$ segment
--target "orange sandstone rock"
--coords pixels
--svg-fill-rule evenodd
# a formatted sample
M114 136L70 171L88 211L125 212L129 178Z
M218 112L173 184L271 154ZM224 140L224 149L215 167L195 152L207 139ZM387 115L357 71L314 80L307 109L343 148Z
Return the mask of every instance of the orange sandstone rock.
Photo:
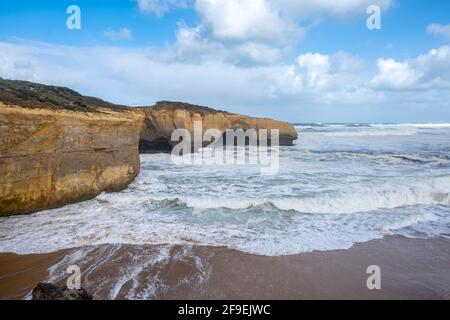
M292 125L275 120L249 117L183 103L161 102L153 107L132 108L114 105L95 98L85 97L69 89L20 81L12 81L0 79L0 215L25 214L90 199L105 191L117 191L127 187L140 172L139 152L146 152L154 150L169 149L175 144L170 141L173 130L183 128L193 131L195 121L202 121L203 130L216 129L224 132L228 129L280 129L280 145L291 145L297 138L296 130Z

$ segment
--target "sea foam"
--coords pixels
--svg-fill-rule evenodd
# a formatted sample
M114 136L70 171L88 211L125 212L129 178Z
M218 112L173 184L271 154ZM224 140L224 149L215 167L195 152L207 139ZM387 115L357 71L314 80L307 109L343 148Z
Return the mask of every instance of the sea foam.
M149 244L161 246L186 245L200 245L223 246L251 253L274 256L321 250L346 249L357 243L379 238L389 234L399 234L415 237L436 237L450 234L450 130L444 125L406 125L321 125L308 127L318 131L302 132L308 126L299 126L299 143L293 147L282 147L280 153L280 172L274 176L261 176L256 168L248 166L217 166L175 165L168 154L141 155L142 170L140 175L127 189L117 193L104 193L92 200L30 215L0 218L0 251L22 253L50 252L62 249L87 247L105 244ZM133 275L123 275L112 295L118 296L123 286L134 286L129 280ZM161 261L155 256L150 261ZM150 296L152 288L144 294Z

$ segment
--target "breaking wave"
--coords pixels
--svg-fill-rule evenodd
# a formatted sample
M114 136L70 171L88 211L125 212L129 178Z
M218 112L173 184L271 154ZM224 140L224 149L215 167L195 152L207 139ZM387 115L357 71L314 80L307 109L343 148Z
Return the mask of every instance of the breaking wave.
M92 247L104 244L125 245L150 244L160 246L160 250L180 244L195 246L223 246L255 254L275 256L318 250L346 249L357 243L379 238L389 234L400 234L413 237L437 237L450 234L450 131L447 124L363 125L298 125L299 141L295 147L282 147L280 155L280 172L274 176L261 176L259 170L244 166L176 166L167 154L142 155L142 172L127 190L117 193L104 193L92 200L30 215L0 218L0 252L33 253L51 252L63 249ZM121 297L122 288L133 289L132 275L123 271L111 297ZM152 264L165 263L167 255L159 256L149 252L148 257ZM152 290L162 290L156 277L152 288L148 288L144 296L152 297ZM115 257L114 252L99 252L99 255ZM90 251L78 251L90 257ZM130 273L139 273L138 268Z

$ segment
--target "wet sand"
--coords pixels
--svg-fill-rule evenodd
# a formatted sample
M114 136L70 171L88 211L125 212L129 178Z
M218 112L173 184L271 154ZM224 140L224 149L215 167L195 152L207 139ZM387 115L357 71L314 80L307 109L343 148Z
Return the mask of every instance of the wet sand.
M356 245L348 250L306 253L290 256L275 257L257 256L225 248L192 246L155 246L111 245L65 250L54 253L31 255L0 254L0 299L21 299L29 297L29 293L37 283L49 280L63 285L67 276L65 269L72 264L78 264L82 271L82 285L97 299L446 299L450 299L450 239L442 238L424 240L390 236L383 239ZM366 284L368 276L366 270L369 265L378 265L381 269L381 290L368 290Z

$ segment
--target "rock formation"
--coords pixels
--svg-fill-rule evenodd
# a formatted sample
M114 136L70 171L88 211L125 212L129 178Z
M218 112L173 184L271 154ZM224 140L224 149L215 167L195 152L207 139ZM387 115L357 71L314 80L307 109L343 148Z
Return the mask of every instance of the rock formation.
M32 294L32 299L35 300L93 300L93 297L84 289L69 289L66 287L60 287L50 284L44 283L40 283L33 289Z
M117 191L125 188L139 173L140 165L138 145L143 119L142 114L127 111L115 112L111 110L87 113L64 110L40 109L31 109L15 106L8 106L0 104L0 215L28 213L92 198L104 191Z
M171 142L171 136L173 131L180 128L187 129L193 137L194 126L194 122L201 121L203 133L209 129L217 129L225 133L226 129L254 129L257 131L260 129L278 129L280 132L280 145L292 145L297 138L297 133L294 127L287 123L270 119L250 117L193 105L181 103L163 101L150 108L144 108L145 118L144 130L141 135L141 143L140 148L142 152L150 151L156 149L162 150L166 149L170 150L175 142Z
M48 86L22 81L13 81L0 79L0 215L24 214L93 198L104 191L117 191L127 187L138 174L140 169L139 152L168 151L173 145L170 140L172 131L181 127L193 131L194 121L202 120L204 130L215 128L225 132L226 129L280 129L280 145L290 145L298 138L294 127L286 123L269 119L254 118L182 103L162 102L153 107L145 107L133 108L115 105L95 98L86 97L66 88Z

